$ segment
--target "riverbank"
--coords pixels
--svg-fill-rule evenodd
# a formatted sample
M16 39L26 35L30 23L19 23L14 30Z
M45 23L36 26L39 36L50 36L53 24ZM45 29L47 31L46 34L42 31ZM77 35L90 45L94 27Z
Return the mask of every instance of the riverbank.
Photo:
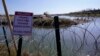
M71 20L71 19L60 18L59 21L59 26L62 27L69 26L67 27L74 25L81 24L87 22L91 21L90 20L90 19L85 18L87 19L80 18L82 19L75 19ZM33 19L33 26L36 27L47 27L47 28L55 26L54 25L54 19L52 18L44 18L46 19L42 18L37 18L39 19ZM8 22L6 21L2 21L1 23L0 21L0 25L4 25L7 26L8 24ZM13 26L13 21L11 22L12 24Z
M54 26L54 19L53 18L49 18L47 19L34 19L33 22L34 25L32 26L39 26L44 27L42 26L46 27L50 27ZM59 25L62 26L67 26L76 25L77 23L69 19L59 19Z

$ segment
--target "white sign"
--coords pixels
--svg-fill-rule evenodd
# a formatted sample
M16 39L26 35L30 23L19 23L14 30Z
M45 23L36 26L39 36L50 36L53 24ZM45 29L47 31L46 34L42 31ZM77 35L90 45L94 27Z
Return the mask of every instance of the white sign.
M16 35L31 35L32 33L32 22L33 14L28 12L15 12L14 20L13 29L13 34Z

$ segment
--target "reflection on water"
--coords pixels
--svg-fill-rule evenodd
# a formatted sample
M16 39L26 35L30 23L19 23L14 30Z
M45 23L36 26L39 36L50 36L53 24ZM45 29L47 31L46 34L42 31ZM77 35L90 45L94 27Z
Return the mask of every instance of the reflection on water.
M95 46L95 41L97 41L99 47L100 45L99 46L100 42L100 38L99 40L100 34L100 18L97 19L88 23L81 24L77 25L74 25L70 27L65 27L60 29L61 40L62 46L62 50L63 56L69 55L70 56L77 53L77 52L80 53L84 54L85 55L90 54L90 55L94 53L95 52L95 48L94 44ZM55 34L55 30L53 28L49 29L51 28L46 29L48 28L35 28L33 27L32 33L32 37L30 36L24 36L23 38L24 40L23 45L23 49L28 49L31 53L36 51L40 51L44 53L49 56L53 54L54 55L56 55L56 49ZM8 28L9 27L5 27L7 33L8 39L11 43L11 39L10 32ZM0 42L4 39L3 36L2 28L0 25ZM19 37L14 38L16 39Z

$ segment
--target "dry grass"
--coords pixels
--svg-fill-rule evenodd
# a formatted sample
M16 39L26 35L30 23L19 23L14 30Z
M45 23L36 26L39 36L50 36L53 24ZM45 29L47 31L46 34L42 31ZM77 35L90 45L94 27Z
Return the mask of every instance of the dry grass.
M23 50L22 52L22 56L45 56L42 52L38 51L37 51L33 53L29 53L28 50ZM0 56L9 56L6 45L4 44L0 44ZM10 47L10 56L16 56L17 54L14 48L15 47Z
M35 19L33 20L34 24L33 26L43 26L41 27L45 26L43 27L48 26L50 27L53 26L54 22L54 19L50 18L46 18L48 19ZM59 19L59 22L60 26L67 26L76 25L77 23L69 19Z

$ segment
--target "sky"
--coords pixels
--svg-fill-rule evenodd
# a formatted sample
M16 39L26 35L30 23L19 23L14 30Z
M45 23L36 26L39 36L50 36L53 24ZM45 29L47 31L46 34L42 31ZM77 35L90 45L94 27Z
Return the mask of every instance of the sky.
M43 14L44 12L48 12L50 14L65 13L73 12L78 11L80 11L86 9L95 9L93 8L97 9L100 8L100 0L5 0L6 2L7 7L9 14L14 14L15 12L15 11L30 12L34 13L35 14ZM0 0L0 14L5 14L4 9L2 4L2 0Z

